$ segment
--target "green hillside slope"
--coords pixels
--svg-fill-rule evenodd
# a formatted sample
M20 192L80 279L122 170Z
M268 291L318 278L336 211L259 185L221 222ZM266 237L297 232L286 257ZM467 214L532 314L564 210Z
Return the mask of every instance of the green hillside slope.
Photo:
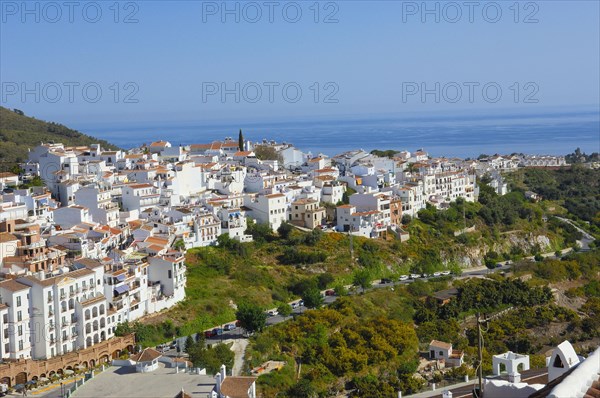
M0 106L0 161L3 171L9 169L19 162L25 161L27 158L28 149L36 146L43 142L60 142L68 146L79 145L88 145L94 143L100 143L104 148L111 149L117 149L117 147L103 140L99 140L57 123L52 122L48 122L24 115L21 111L14 111Z

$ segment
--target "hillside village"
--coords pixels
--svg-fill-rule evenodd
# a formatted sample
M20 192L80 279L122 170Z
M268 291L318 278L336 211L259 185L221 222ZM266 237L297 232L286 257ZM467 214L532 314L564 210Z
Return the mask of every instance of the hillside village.
M390 234L402 240L410 239L402 227L403 218L417 216L418 211L430 205L443 209L458 198L474 202L478 196L477 177L485 174L491 176L491 185L501 195L508 190L499 172L513 170L523 166L561 166L566 163L562 157L496 156L474 160L432 158L423 150L398 152L389 157L382 157L359 150L340 154L331 158L304 153L290 144L265 141L257 143L227 139L221 142L176 147L164 140L130 150L105 150L98 144L87 147L67 147L59 143L44 143L31 150L22 174L2 173L0 183L3 190L0 216L1 270L4 280L0 284L2 330L15 323L19 328L0 347L1 358L10 359L45 359L90 347L113 336L117 324L160 311L184 299L186 276L184 254L187 249L215 245L222 233L239 242L251 242L252 236L246 233L248 220L267 225L275 232L285 221L305 230L317 228L370 238L385 237ZM37 178L44 182L42 186L27 186ZM272 154L270 159L260 159L256 152ZM49 337L28 339L29 333ZM50 325L47 329L36 327L36 323ZM43 308L33 314L31 308Z

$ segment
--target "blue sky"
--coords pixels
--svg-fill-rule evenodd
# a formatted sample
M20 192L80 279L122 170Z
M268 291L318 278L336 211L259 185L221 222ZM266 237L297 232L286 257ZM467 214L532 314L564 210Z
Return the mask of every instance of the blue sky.
M48 2L28 2L31 14L24 13L22 2L0 0L0 58L1 106L18 108L35 117L75 124L105 122L274 120L405 114L435 112L499 112L507 109L537 113L540 109L597 108L599 103L600 10L598 1L568 1L507 2L480 2L474 9L471 23L465 3L427 2L429 9L439 8L438 14L423 14L423 2L390 1L275 2L272 24L266 2L227 2L227 7L240 10L221 21L223 2L181 1L118 2L119 14L115 15L114 2L76 2L71 23L68 9L61 6L61 18ZM221 98L222 86L234 91L238 82L240 100L236 103L234 93ZM252 24L257 4L263 15ZM303 92L297 102L293 102L298 86ZM97 102L93 102L98 87L103 91ZM28 94L22 97L24 87L40 95ZM69 83L73 86L73 99L69 102ZM303 14L292 24L298 7ZM422 88L434 91L421 98ZM99 4L102 15L97 18L95 4ZM269 84L273 89L273 101L269 101ZM463 15L452 23L458 9ZM261 96L257 97L256 85L262 88ZM320 11L315 24L315 9ZM123 23L127 17L135 23ZM473 88L471 101L468 86Z

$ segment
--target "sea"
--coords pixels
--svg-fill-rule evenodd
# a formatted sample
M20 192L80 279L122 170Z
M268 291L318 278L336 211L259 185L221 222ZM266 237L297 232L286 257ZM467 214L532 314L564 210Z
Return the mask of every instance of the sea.
M462 157L476 157L481 154L508 154L515 153L563 155L573 152L578 147L586 153L600 152L600 111L596 110L529 113L438 115L424 115L395 117L343 118L328 119L320 118L314 120L300 119L288 121L216 122L186 121L103 123L90 124L82 123L74 126L82 132L100 138L127 149L158 140L167 140L173 145L183 145L210 142L230 137L236 141L241 128L245 139L255 142L265 139L294 144L298 149L316 155L320 153L331 156L350 150L361 149L368 151L375 149L415 150L423 149L433 156Z

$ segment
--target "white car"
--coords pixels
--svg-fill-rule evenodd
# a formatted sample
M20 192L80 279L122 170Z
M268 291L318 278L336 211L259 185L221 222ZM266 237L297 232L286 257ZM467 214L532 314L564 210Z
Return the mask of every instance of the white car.
M434 277L438 277L442 275L442 273L440 272L434 272L433 275Z
M412 279L417 279L421 277L421 275L419 274L411 274L410 277Z
M445 276L450 275L451 272L449 271L442 271L441 274Z
M409 276L407 275L401 275L399 278L400 281L405 281L409 279Z

